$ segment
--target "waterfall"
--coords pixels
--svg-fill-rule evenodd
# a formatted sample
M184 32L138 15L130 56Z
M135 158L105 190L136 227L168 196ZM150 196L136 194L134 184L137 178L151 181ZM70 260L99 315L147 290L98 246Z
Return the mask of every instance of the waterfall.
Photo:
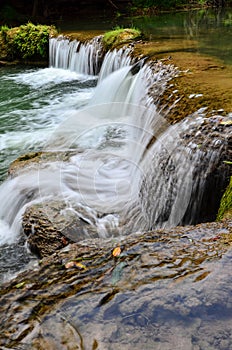
M99 75L98 80L100 81L113 72L123 67L132 65L135 60L131 58L132 47L125 47L111 51L108 51L104 56L104 50L102 44L102 37L99 36L85 43L75 40L70 40L60 35L58 38L50 38L49 43L49 63L50 67L67 69L81 74L92 75Z
M170 78L176 74L175 68L158 62L151 66L142 62L134 63L127 55L126 50L107 54L100 73L101 78L88 105L78 110L73 110L54 132L47 142L44 151L54 152L54 160L23 169L13 178L9 178L0 188L0 217L3 229L0 243L13 242L19 235L21 228L21 218L27 207L39 203L48 203L52 200L65 202L66 211L71 211L95 227L100 237L108 237L114 235L123 235L140 230L147 230L157 227L170 227L183 223L191 222L191 216L197 221L197 206L201 204L202 199L199 195L203 189L205 183L204 174L213 167L220 154L214 147L209 157L205 157L205 153L194 144L185 140L184 134L194 135L204 122L204 117L192 118L171 126L157 109L154 102L165 87ZM98 64L97 55L98 41L94 41L95 49L90 44L82 44L63 39L51 39L50 52L50 65L71 70L77 69L84 74L96 74ZM196 171L203 158L207 159L198 175ZM71 152L68 160L64 160L59 154ZM87 66L83 63L86 54ZM123 57L122 63L117 59ZM94 62L90 68L92 58ZM154 93L150 94L152 88Z
M59 68L68 69L75 72L87 75L97 75L100 69L102 58L102 48L101 37L96 37L90 41L85 43L75 40L70 40L61 36L57 38L50 38L49 43L49 65L52 67Z
M99 75L98 81L100 82L102 80L107 76L113 72L123 67L129 66L134 63L134 61L131 56L132 50L129 46L124 48L120 48L119 50L115 49L112 51L108 51L104 57L104 58Z
M74 209L75 205L84 208L99 231L99 235L107 236L112 234L111 227L114 232L116 225L118 234L123 230L124 215L129 215L130 209L136 203L142 179L141 175L143 171L140 164L147 145L153 136L152 128L157 125L156 135L166 125L166 121L160 117L147 94L151 83L147 78L151 72L149 66L145 66L135 69L132 65L120 69L108 76L99 83L87 107L73 112L52 135L43 151L60 151L77 150L77 154L71 157L69 162L59 161L44 163L40 169L29 168L24 170L12 179L8 179L0 188L0 201L6 203L0 210L0 217L9 228L9 232L15 232L10 236L13 240L19 235L21 224L21 216L28 206L54 198L64 200L80 215L79 209ZM132 224L128 225L129 221L127 218L127 232L138 228ZM154 73L151 78L158 84L157 77ZM10 196L5 194L10 192Z

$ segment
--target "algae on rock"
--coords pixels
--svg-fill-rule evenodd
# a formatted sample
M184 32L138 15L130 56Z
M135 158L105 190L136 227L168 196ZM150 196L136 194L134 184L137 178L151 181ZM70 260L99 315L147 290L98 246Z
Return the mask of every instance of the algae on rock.
M231 176L229 185L228 186L225 192L222 197L220 205L219 212L218 210L217 220L227 219L232 218L232 176Z
M122 44L141 38L141 32L139 29L131 28L119 28L105 33L103 37L103 44L106 50L109 50L114 48Z

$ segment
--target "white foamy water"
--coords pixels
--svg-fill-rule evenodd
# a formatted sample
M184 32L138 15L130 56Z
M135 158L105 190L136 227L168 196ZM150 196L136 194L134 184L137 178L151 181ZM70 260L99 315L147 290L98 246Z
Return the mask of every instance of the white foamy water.
M17 83L25 84L30 86L35 89L40 88L45 88L49 85L54 85L74 81L83 82L94 79L92 76L84 74L79 73L65 69L50 67L49 68L39 69L33 69L28 72L17 74L6 77L4 78L9 80L13 80Z
M130 48L123 48L119 49L115 49L112 51L108 51L105 56L103 61L99 75L99 77L98 81L100 82L108 76L108 75L121 68L131 66L134 61L130 55L132 51Z
M50 60L49 65L52 67L67 69L79 73L89 75L96 75L99 73L100 69L102 53L103 52L102 47L101 37L97 37L93 38L90 42L82 43L76 40L71 41L63 36L59 36L58 38L51 38L49 42L49 54Z
M3 92L10 90L11 94L7 94L7 98L0 100L0 118L1 124L0 129L2 130L0 138L0 144L2 168L5 172L11 161L15 159L18 155L42 148L54 130L67 116L70 113L85 105L91 97L93 89L96 79L92 77L65 70L52 68L46 68L44 69L32 69L2 76L2 86Z
M146 149L151 139L156 138L168 127L167 122L160 116L148 95L151 84L159 84L160 73L151 75L150 66L139 67L134 74L131 73L131 66L123 67L109 75L99 83L86 107L74 109L71 96L67 95L69 101L68 108L62 109L63 101L59 101L59 109L55 107L55 111L64 118L48 137L42 150L57 151L67 151L77 149L77 155L70 158L69 162L58 161L45 164L38 170L28 169L13 179L6 182L0 189L0 201L4 199L7 192L11 193L0 212L1 216L16 234L15 237L19 236L21 217L26 208L34 203L44 202L50 199L61 199L67 203L68 207L75 211L78 206L88 212L87 219L97 228L99 236L104 237L111 236L113 232L126 234L131 231L149 228L150 222L147 218L145 207L139 196L143 184L147 176L148 167L150 156ZM49 113L53 113L54 104L49 106ZM155 146L149 151L155 154ZM32 82L35 78L35 74L31 74ZM178 221L183 214L179 213ZM159 178L159 172L155 175ZM167 224L174 222L169 220ZM168 138L167 134L164 139ZM167 152L171 152L168 148Z

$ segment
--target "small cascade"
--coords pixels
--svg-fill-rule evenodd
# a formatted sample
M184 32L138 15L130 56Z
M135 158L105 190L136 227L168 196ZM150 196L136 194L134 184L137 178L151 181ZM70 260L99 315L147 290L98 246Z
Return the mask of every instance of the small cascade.
M133 48L131 47L125 47L111 51L109 51L104 55L101 36L96 37L86 43L82 43L76 40L70 40L62 36L55 38L50 38L49 45L49 63L50 67L66 69L82 74L93 75L99 75L99 82L113 72L123 67L132 65L135 61L131 55Z
M50 67L66 69L82 74L89 75L96 75L99 73L102 61L102 55L103 51L102 47L101 36L96 37L89 41L85 43L75 40L70 40L62 36L57 37L59 38L51 38L49 42L49 55L50 59L49 63Z
M123 67L125 67L129 66L134 63L134 60L131 55L132 51L133 50L129 47L124 47L126 48L120 48L119 50L115 49L112 51L108 51L104 57L104 58L99 75L99 80L98 78L99 83L101 81L107 76L113 72Z

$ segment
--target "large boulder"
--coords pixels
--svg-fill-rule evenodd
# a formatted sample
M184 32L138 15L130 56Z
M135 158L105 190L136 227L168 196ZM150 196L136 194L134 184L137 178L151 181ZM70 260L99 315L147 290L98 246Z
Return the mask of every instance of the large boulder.
M64 201L49 200L49 201L32 205L31 207L27 208L23 216L23 230L27 237L27 242L31 251L39 257L48 256L67 245L70 242L80 241L88 237L94 238L99 237L95 226L91 225L90 221L86 219L88 217L88 213L81 207L76 206L68 209Z

